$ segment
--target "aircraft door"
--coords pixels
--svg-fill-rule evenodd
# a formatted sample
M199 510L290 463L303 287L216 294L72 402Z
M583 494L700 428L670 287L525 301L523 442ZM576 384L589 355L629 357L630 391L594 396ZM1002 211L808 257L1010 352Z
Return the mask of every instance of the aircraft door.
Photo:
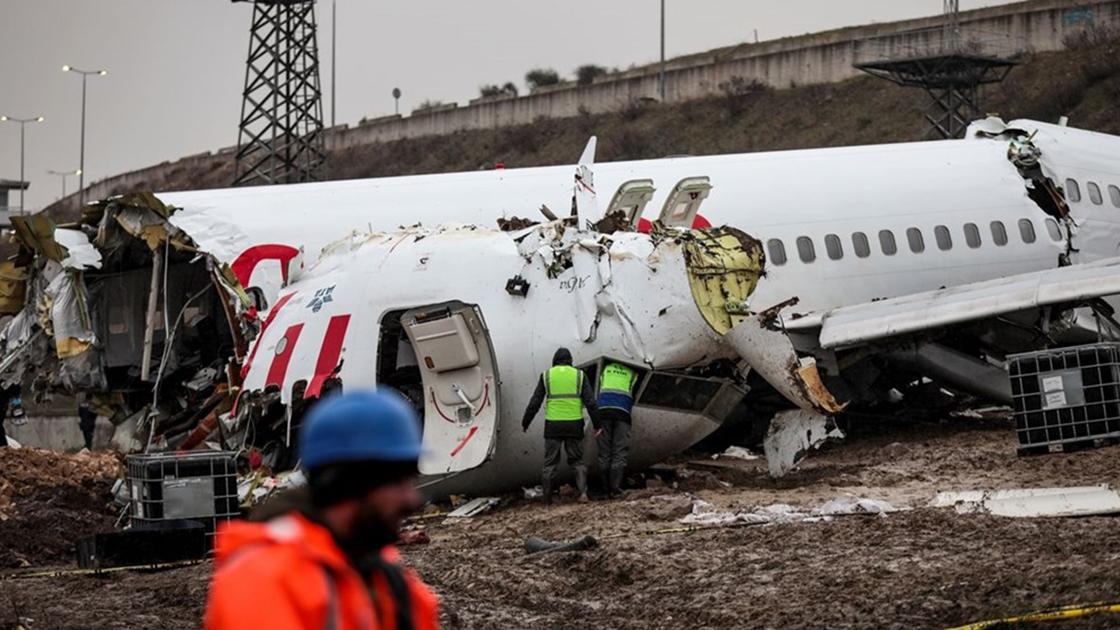
M420 474L445 474L476 468L491 457L496 441L499 418L499 380L490 337L478 307L456 301L414 309L401 314L401 323L414 351L422 379L424 402L423 454L419 464Z
M691 228L702 203L708 196L712 187L707 176L691 177L683 179L675 185L665 202L659 217L660 222L667 227Z
M612 198L604 216L608 216L620 211L624 214L629 231L636 231L645 207L652 197L656 190L651 179L638 179L624 182L616 192Z

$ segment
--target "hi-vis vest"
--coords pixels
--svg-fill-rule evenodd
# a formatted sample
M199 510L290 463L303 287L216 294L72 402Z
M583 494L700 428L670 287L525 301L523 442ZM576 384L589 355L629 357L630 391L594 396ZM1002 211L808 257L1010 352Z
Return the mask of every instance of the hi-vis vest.
M600 409L616 408L627 412L631 411L633 404L633 396L632 392L634 380L636 374L634 370L624 365L616 363L608 363L603 370L599 388L598 405Z
M546 390L546 400L545 417L546 421L583 421L583 407L581 396L584 375L581 371L571 366L557 365L542 373Z

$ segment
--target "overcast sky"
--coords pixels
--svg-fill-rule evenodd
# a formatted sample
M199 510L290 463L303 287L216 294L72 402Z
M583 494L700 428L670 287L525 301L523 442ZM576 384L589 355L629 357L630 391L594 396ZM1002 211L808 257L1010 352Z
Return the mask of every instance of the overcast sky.
M186 155L236 144L252 5L221 0L0 0L0 114L18 117L46 116L44 123L27 127L27 207L38 208L60 197L62 181L46 172L78 169L81 77L60 71L64 63L83 69L108 69L108 76L88 78L86 182ZM515 81L524 90L524 73L533 67L552 67L567 75L584 62L620 68L657 60L659 40L658 0L472 0L338 0L337 122L346 123L393 112L392 87L402 88L401 113L428 99L463 102L477 96L479 84ZM674 56L752 40L755 28L762 40L875 21L881 22L939 13L940 0L667 0L667 55ZM330 0L318 1L325 123L330 123ZM19 178L19 125L0 122L0 178ZM1001 3L1007 0L962 0L962 10ZM76 188L76 178L69 178L69 192Z

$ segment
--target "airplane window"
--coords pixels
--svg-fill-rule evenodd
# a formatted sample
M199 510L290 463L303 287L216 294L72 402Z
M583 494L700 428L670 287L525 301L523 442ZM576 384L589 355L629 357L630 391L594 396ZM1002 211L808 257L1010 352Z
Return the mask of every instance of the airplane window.
M796 241L800 259L803 263L812 263L815 259L815 249L811 238L806 236L800 236Z
M1048 233L1052 240L1056 242L1061 241L1062 237L1060 228L1056 220L1049 218L1048 217L1045 221Z
M1067 199L1071 202L1081 202L1081 197L1080 190L1077 181L1071 178L1066 180L1066 193Z
M1110 199L1112 203L1115 207L1120 208L1120 188L1114 185L1109 185L1108 188Z
M852 235L852 242L854 251L857 257L864 258L868 257L870 254L870 249L868 239L865 233L861 232L854 232Z
M966 223L964 226L964 231L967 245L971 248L979 248L981 245L981 239L978 227L973 223Z
M1036 238L1036 234L1032 222L1028 219L1024 218L1019 220L1018 225L1023 242L1029 244L1035 242Z
M886 255L894 255L897 251L897 247L894 235L890 230L881 230L879 233L879 239L882 252Z
M825 238L826 251L830 259L835 260L839 260L843 255L841 240L836 234L827 234Z
M770 239L767 243L767 250L768 248L770 262L775 265L784 265L787 261L786 253L783 242L778 239Z
M1103 205L1103 198L1098 185L1094 182L1088 182L1087 185L1089 196L1093 204L1098 205Z
M943 225L935 226L935 238L939 249L943 251L951 250L952 246L952 241L949 229Z
M908 228L906 233L910 248L913 253L920 253L924 251L924 239L920 229L911 227L913 228Z
M999 221L994 221L990 223L990 227L993 241L997 246L1002 246L1006 245L1008 241L1006 229L1003 223Z

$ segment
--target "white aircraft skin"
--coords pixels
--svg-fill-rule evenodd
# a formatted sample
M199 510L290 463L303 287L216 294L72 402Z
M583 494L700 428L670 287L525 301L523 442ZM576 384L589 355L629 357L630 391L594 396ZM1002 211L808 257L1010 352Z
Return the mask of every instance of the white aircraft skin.
M700 212L712 225L731 225L761 240L782 239L789 263L769 266L770 277L754 296L760 308L797 294L802 313L1056 266L1066 243L1049 238L1045 213L1027 197L1022 177L1006 157L1007 141L970 139L650 160L596 164L595 175L601 204L626 180L652 178L658 191L645 210L646 219L654 219L673 185L687 176L710 176L713 187ZM494 226L497 218L516 216L540 220L537 210L544 203L560 217L570 209L572 166L530 168L159 194L162 201L183 208L172 220L220 260L231 262L253 245L279 243L303 249L305 265L313 262L323 246L352 231L382 231L415 224L434 226L450 222ZM1029 121L1012 121L1008 126L1035 132L1046 165L1061 179L1074 178L1081 182L1082 200L1073 204L1075 263L1116 255L1120 241L1120 210L1109 200L1107 185L1120 186L1120 137ZM272 302L280 285L278 264L258 264L249 284L263 287ZM798 261L796 238L810 236L817 256L813 264ZM866 259L854 256L851 234L866 233L872 251ZM841 260L829 260L824 241L827 234L838 234L844 251ZM906 229L920 228L926 248L921 254L909 251ZM983 244L978 249L966 246L963 224L977 224ZM898 254L885 256L878 241L880 230L893 232ZM939 251L933 232L939 224L949 228L953 248ZM993 245L990 222L1002 221L1009 236L1006 246ZM1038 239L1027 245L1019 236L1018 220L1029 219ZM1105 197L1101 206L1090 203L1086 182L1096 181Z
M800 302L792 311L807 313L1055 267L1067 249L1064 225L1058 238L1051 238L1053 219L1027 197L1023 176L1007 158L1008 140L993 138L596 164L595 182L602 205L625 180L650 178L659 190L644 211L653 220L673 185L686 177L709 176L713 189L699 211L712 224L733 226L766 243L774 238L783 242L787 261L780 265L768 246L767 273L747 304L756 312L796 295ZM164 202L184 208L171 219L217 259L231 263L253 245L280 244L303 249L307 273L290 287L303 294L337 281L329 272L311 267L323 246L355 230L366 234L414 224L474 223L490 227L502 215L540 219L536 209L542 204L564 217L571 205L571 166L562 166L267 187L160 194ZM579 363L607 355L642 363L631 348L618 347L620 331L604 326L601 343L582 344L577 331L555 327L555 313L571 319L571 308L545 308L539 318L488 306L494 299L509 300L503 289L517 255L505 234L490 234L484 248L495 272L476 273L465 249L458 261L422 283L396 282L416 275L378 263L378 274L365 279L364 303L351 305L363 323L347 335L343 385L372 385L377 326L385 312L453 300L479 305L493 339L501 383L501 414L494 457L488 464L440 483L438 493L527 485L535 480L542 455L541 417L528 436L518 426L524 405L556 346L569 346ZM1116 255L1120 237L1120 208L1112 205L1108 186L1120 186L1120 138L1031 121L1014 121L1007 126L1033 132L1045 165L1059 185L1070 177L1081 183L1081 201L1071 203L1073 263L1087 262ZM711 420L659 410L635 414L636 437L633 463L640 467L690 445L717 427ZM248 284L264 287L271 303L280 295L278 264L258 264ZM279 323L258 340L261 357L275 352ZM655 367L683 367L696 358L668 353ZM797 238L811 238L816 260L800 261ZM865 233L871 250L865 258L855 254L852 234ZM966 243L965 224L976 224L982 244L975 248ZM934 233L938 225L947 227L953 245L942 250ZM832 260L824 239L838 235L843 255ZM306 378L315 364L315 353L294 359ZM891 231L898 252L885 254L879 232ZM919 229L925 249L913 252L906 232ZM1089 200L1087 181L1096 182L1103 196L1101 205ZM1007 244L995 244L992 222L1003 223ZM698 339L703 328L693 321L676 323ZM691 301L687 291L664 289L678 303ZM259 370L251 370L246 388L264 384ZM708 331L714 354L731 355ZM1029 221L1034 241L1020 234L1020 220ZM373 264L379 248L367 246L365 265ZM540 279L532 290L552 286Z
M344 388L376 387L381 323L390 312L458 301L477 307L484 319L497 370L483 369L483 379L475 390L459 379L476 412L464 424L453 420L460 405L453 396L438 405L429 383L425 382L423 482L430 496L498 491L539 484L544 451L542 411L526 433L519 422L539 378L558 346L570 347L577 365L609 357L660 369L706 364L716 357L735 357L693 304L680 245L663 241L655 251L646 234L618 234L609 250L610 288L602 297L584 290L596 285L595 277L578 284L579 262L557 278L549 278L539 257L528 263L509 233L471 228L417 230L352 237L283 291L284 302L256 343L243 388L259 392L268 383L279 383L283 401L290 401L296 381L313 381L317 368L343 364L338 374ZM707 436L720 422L699 413L647 405L635 406L632 466L640 468L656 463ZM603 316L593 341L585 342L574 312L582 299L608 300L613 308L626 312L627 327L619 316ZM341 319L347 320L341 356L324 366L318 361L329 326ZM519 274L531 284L527 297L510 296L504 289L506 279ZM595 455L590 424L585 435L587 454ZM571 254L592 260L599 257L577 246ZM327 291L332 298L326 303L315 301ZM286 372L276 373L276 364L286 365Z

